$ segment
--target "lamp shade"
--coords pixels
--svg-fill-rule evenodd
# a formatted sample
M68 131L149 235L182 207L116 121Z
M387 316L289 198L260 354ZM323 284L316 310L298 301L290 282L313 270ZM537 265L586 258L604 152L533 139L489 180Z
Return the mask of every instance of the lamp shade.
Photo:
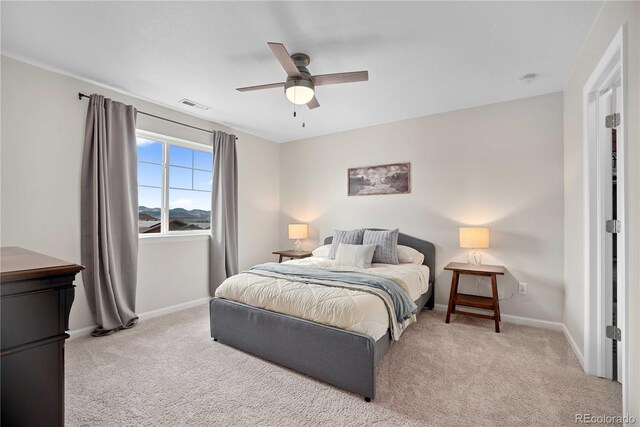
M490 240L489 235L489 228L485 227L459 227L459 239L460 247L463 248L476 249L489 248L489 244Z
M308 229L307 224L288 224L288 235L289 239L306 239L308 235Z

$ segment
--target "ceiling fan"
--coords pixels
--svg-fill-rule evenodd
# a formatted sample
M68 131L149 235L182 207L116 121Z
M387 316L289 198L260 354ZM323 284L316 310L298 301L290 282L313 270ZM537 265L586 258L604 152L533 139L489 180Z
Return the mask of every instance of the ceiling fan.
M368 81L368 71L363 71L336 73L319 75L312 76L307 68L310 62L310 57L303 53L295 53L290 55L282 43L267 42L276 58L280 63L287 74L287 78L285 82L237 88L241 92L284 87L285 93L287 97L292 103L300 105L306 104L311 110L320 106L315 95L315 86L348 83L362 81Z

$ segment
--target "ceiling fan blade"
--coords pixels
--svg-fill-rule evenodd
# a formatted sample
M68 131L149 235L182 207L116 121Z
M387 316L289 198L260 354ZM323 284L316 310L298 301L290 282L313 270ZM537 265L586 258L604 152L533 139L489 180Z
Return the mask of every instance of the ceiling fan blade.
M235 90L242 92L252 91L259 90L275 88L284 87L284 83L273 83L271 84L266 84L253 86L238 88Z
M350 72L327 74L312 76L312 80L316 86L323 85L327 85L347 83L363 81L368 81L368 71L358 71L354 72Z
M305 105L307 105L309 109L314 109L319 107L320 105L316 97L314 96L311 101L310 101Z
M267 42L276 58L280 63L286 72L289 77L301 78L301 75L290 55L282 43Z

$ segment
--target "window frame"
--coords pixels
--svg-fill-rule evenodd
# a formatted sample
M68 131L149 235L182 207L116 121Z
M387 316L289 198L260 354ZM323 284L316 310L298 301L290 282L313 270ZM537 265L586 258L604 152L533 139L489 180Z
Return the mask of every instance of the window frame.
M210 230L187 230L171 231L168 229L169 225L169 199L170 183L169 174L170 166L169 146L176 146L188 149L206 152L213 154L213 147L205 144L160 134L140 129L136 129L136 138L142 138L151 140L162 143L162 191L161 214L161 228L160 233L138 233L139 239L147 239L186 236L210 236L211 232L211 211L210 214ZM201 170L194 167L186 169L197 170ZM204 190L194 190L196 191L207 192Z

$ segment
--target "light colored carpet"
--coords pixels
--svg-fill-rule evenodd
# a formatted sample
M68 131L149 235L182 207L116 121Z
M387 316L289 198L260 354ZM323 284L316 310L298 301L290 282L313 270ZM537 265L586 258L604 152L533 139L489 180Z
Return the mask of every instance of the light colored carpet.
M110 426L119 425L269 425L340 425L420 426L574 425L575 413L621 414L621 388L617 383L585 375L562 333L502 322L502 334L493 333L492 322L458 317L449 325L444 323L442 312L422 312L419 323L411 326L378 367L378 397L370 403L365 403L362 398L213 341L209 336L208 306L198 307L142 322L133 329L102 338L82 338L68 342L66 349L66 420L68 425Z

